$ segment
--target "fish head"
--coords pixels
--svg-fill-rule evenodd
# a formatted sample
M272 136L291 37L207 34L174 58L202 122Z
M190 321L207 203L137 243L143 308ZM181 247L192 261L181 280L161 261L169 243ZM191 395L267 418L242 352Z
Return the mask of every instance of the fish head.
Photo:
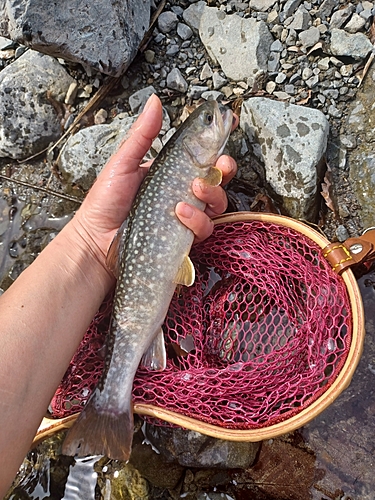
M182 139L182 143L185 150L189 155L196 166L202 168L206 168L214 165L219 156L222 154L232 128L233 118L233 112L225 106L211 99L194 110L194 111L183 124Z

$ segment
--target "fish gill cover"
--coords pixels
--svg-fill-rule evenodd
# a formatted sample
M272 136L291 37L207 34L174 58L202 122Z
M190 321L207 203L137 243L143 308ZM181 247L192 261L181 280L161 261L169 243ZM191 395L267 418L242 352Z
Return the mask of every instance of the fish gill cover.
M308 238L290 228L262 221L244 221L217 225L211 237L193 248L190 256L198 273L193 287L180 289L174 296L163 327L168 356L166 369L160 373L138 368L134 382L133 397L134 403L145 403L221 427L243 430L264 427L286 420L311 404L333 383L345 362L351 342L352 328L351 310L345 284L324 259L320 248ZM100 377L104 361L101 352L111 309L110 298L94 318L51 404L53 417L63 417L81 410Z

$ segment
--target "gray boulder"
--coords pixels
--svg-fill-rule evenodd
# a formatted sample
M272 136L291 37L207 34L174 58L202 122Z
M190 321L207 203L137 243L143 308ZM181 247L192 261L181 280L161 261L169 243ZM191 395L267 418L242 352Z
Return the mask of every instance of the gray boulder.
M59 158L59 170L68 182L81 188L85 191L89 189L102 169L113 153L117 150L134 121L137 117L122 117L119 114L110 124L94 125L86 128L73 135L67 142Z
M253 146L253 152L261 161L264 166L266 180L273 191L281 200L288 215L297 219L303 219L316 222L319 208L318 202L323 166L322 159L326 149L329 126L327 119L320 111L309 108L271 100L266 98L252 98L243 103L241 114L241 128L245 131Z
M119 76L126 70L135 56L141 41L149 25L150 13L150 0L121 0L117 2L92 2L88 0L70 0L63 2L47 2L43 0L25 0L21 3L15 0L11 0L6 2L2 2L0 8L0 34L19 42L43 53L75 62L86 64L108 75Z
M30 50L28 50L14 62L1 71L0 76L0 156L18 159L22 159L39 152L62 135L62 126L59 118L52 104L47 98L47 90L54 99L63 102L66 93L73 80L55 58Z
M254 78L261 70L266 71L270 52L270 47L274 40L265 22L256 20L252 18L242 18L236 14L228 15L216 8L212 7L205 7L200 21L199 32L200 37L208 53L215 63L219 63L226 76L236 81L245 80L249 78Z

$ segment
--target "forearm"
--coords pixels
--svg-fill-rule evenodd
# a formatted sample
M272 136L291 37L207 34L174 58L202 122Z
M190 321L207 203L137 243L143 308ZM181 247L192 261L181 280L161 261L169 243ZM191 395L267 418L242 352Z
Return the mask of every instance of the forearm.
M70 222L65 229L52 241L33 263L0 298L0 333L1 347L0 370L0 455L2 464L19 464L27 452L36 430L65 371L78 345L90 322L113 283L113 279L93 252L85 245ZM18 469L6 471L3 467L0 476L0 497Z

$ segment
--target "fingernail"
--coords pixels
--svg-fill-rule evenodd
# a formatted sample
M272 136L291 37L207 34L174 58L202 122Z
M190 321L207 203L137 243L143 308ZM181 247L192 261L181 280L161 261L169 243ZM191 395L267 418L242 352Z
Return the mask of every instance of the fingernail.
M149 108L151 104L153 98L155 94L152 94L148 99L143 109L142 113L145 113Z
M188 219L192 218L194 214L194 209L189 205L185 203L179 203L178 208L178 214L187 219Z

